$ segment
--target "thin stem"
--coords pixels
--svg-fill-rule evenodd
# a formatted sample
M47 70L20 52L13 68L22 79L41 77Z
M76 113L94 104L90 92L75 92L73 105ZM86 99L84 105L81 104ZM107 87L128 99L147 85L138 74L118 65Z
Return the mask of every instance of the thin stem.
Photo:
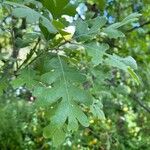
M140 106L149 113L150 113L150 108L147 106L141 101L137 98L133 98L133 100L139 104L139 106Z
M140 28L146 25L150 24L150 20L149 20L145 22L140 25L141 26L134 27L126 31L127 33L131 32L136 29Z
M33 55L35 51L36 52L37 47L40 42L41 39L39 37L38 40L35 45L30 51L30 59ZM17 70L21 69L23 65L24 66L27 62L28 63L29 60L31 60L27 57L26 58L23 62L18 68Z

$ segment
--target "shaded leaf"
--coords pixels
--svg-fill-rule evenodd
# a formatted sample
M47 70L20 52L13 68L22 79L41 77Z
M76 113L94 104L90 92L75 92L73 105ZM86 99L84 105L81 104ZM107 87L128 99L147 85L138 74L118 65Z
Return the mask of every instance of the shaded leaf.
M48 0L50 1L44 0L40 0L44 7L48 9L52 14L55 19L57 19L63 15L63 14L68 15L74 16L76 12L75 7L75 5L73 5L68 1L70 0Z
M105 51L109 49L109 45L102 43L102 44L95 42L90 43L84 44L85 50L87 51L88 55L92 57L92 62L95 66L101 63L102 63L104 52L105 54Z
M105 25L107 21L105 17L97 17L97 18L90 20L86 22L81 20L77 20L76 25L76 30L74 38L75 38L80 41L86 41L92 39L97 35L98 35L100 31L100 27L101 28Z

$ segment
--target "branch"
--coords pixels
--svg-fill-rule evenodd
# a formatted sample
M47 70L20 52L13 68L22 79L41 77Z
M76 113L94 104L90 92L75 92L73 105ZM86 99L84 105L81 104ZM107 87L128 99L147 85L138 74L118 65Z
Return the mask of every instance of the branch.
M18 32L17 34L18 30L16 27L17 20L13 17L12 16L12 21L11 34L12 50L12 52L11 57L15 59L17 58L19 51L19 49L16 43L16 40L18 36ZM13 65L12 63L12 65L11 68Z
M30 59L36 51L37 47L41 40L42 39L38 38L37 42L36 42L34 47L31 49L29 54L27 54L26 58L22 63L17 69L17 71L21 69L23 65L27 64Z
M57 50L57 49L60 49L61 46L65 45L66 43L68 43L69 41L65 41L63 43L61 43L57 46L51 49L48 49L48 47L47 46L45 47L45 51L41 51L41 53L40 53L35 57L28 64L26 64L24 68L28 67L30 65L34 62L40 57L45 54L45 52L48 52L48 50ZM19 69L17 70L18 71L19 69L21 69L22 66L25 64L21 64L21 66L19 67ZM38 43L35 46L34 48L36 48ZM40 40L40 39L39 39ZM38 42L38 41L37 42ZM39 41L40 42L40 41Z
M141 101L137 98L133 98L134 101L138 103L141 107L149 113L150 113L150 107L149 107L142 103L144 102Z
M131 32L136 29L140 28L146 25L150 24L150 20L148 21L147 21L141 24L140 26L134 27L126 31L127 33Z

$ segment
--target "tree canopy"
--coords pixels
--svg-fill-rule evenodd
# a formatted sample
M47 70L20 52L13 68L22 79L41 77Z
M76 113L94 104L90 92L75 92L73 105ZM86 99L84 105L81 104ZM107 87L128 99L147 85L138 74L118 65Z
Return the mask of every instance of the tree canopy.
M30 0L1 0L0 5L0 121L0 147L2 150L51 149L73 149L122 150L149 150L150 144L150 139L149 135L150 131L150 70L150 2L147 0L135 0L131 1L113 0Z

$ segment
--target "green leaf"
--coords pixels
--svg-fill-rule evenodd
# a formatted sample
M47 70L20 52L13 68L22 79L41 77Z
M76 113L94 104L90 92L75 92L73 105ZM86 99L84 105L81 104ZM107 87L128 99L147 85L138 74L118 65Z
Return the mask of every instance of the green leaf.
M127 71L129 66L130 67L133 69L137 69L137 65L135 60L130 56L129 56L125 58L120 57L114 54L115 55L107 55L108 57L109 58L105 59L106 64L108 64L114 67L116 67L123 70Z
M105 118L105 117L104 113L102 109L103 109L103 106L101 102L99 101L101 100L96 100L96 98L93 102L93 103L90 108L90 109L94 116L100 119L104 120Z
M28 34L24 34L22 38L18 38L20 37L16 38L16 44L18 48L23 48L29 46L30 44L34 44L33 43L39 36L39 34L33 33L26 33Z
M57 127L57 125L59 126L63 126L65 122L67 119L68 117L68 124L67 126L69 131L72 130L72 131L76 131L78 128L78 121L85 127L89 126L89 122L87 116L86 116L78 105L72 101L69 102L61 101L57 106L57 107L53 109L57 109L54 112L56 113L51 117L51 121L53 124L54 122ZM75 123L74 125L76 126L72 126L73 123Z
M34 23L39 22L40 17L42 19L41 24L46 27L49 32L52 33L56 33L57 31L56 29L48 19L43 16L39 13L35 11L34 10L27 7L28 8L15 8L12 13L15 17L22 18L26 18L27 22L30 23Z
M106 5L106 0L96 0L97 3L100 10L103 11Z
M107 34L106 35L110 38L112 38L116 39L120 37L125 37L125 35L120 31L114 28L108 27L106 28L105 28L103 32Z
M46 40L47 41L48 41L53 38L54 38L56 34L51 33L49 29L50 29L49 25L47 24L43 24L45 23L41 20L40 19L39 26L39 27L43 35Z
M122 25L128 24L134 22L134 21L138 21L138 20L141 15L142 14L140 14L136 12L134 13L133 13L128 16L121 21Z
M94 42L90 43L84 44L85 50L87 51L88 55L92 57L92 62L94 65L95 66L99 65L101 62L102 64L103 56L105 53L105 51L109 49L109 45L102 43L101 44L96 42Z
M65 30L65 25L61 22L58 20L53 20L52 24L53 24L58 31L58 32L63 38L63 39L69 40L71 38L72 38L72 37L71 33L70 33L66 31ZM67 36L70 37L69 39L67 39Z
M52 124L50 124L44 128L43 132L43 136L46 138L51 138L53 142L53 146L56 147L60 145L60 143L61 145L63 141L64 142L66 135L64 131L60 128L59 128L56 126Z
M101 17L99 16L93 19L88 20L87 22L90 27L90 32L95 32L100 30L98 29L101 29L107 22L107 21L106 17Z
M137 68L137 64L134 58L130 56L127 57L122 60L125 64L129 66L133 69L136 70Z
M5 60L6 58L4 57L7 57L8 53L4 52L0 52L0 60Z
M52 14L55 19L56 19L60 18L63 14L67 15L74 16L76 12L75 7L75 5L73 5L68 1L70 0L48 0L50 1L44 0L40 0L44 7L48 9Z
M39 19L41 15L37 12L29 8L15 8L12 13L15 17L22 18L26 18L27 22L30 23L34 23L38 21L39 21Z
M111 28L116 29L121 27L127 24L132 23L135 21L138 21L138 18L142 15L140 14L136 12L137 13L133 13L128 16L125 18L120 22L115 23L109 26L109 28Z
M27 69L23 69L17 74L19 74L17 78L13 80L12 80L11 84L12 84L14 88L17 88L21 86L26 85L27 88L32 89L38 82L35 80L38 79L37 72L29 68L25 68Z
M77 20L76 25L76 30L74 38L75 38L79 41L85 41L90 40L94 38L95 38L95 36L99 34L101 28L105 25L107 21L105 17L96 17L95 19L89 20L86 22L87 21Z
M56 34L57 32L57 30L51 22L52 21L50 21L46 18L43 16L41 16L41 24L50 32L48 33Z
M55 146L59 145L60 144L64 141L65 137L65 133L62 129L68 117L68 123L67 127L69 131L76 131L78 128L78 121L84 126L86 127L89 126L89 122L87 117L82 111L77 104L73 103L72 104L65 102L67 101L62 101L58 104L57 105L55 109L54 107L54 114L51 118L51 122L49 126L47 126L44 130L44 137L52 139ZM58 132L62 134L62 135L59 136L57 133Z
M0 78L0 96L3 95L4 90L6 90L7 89L9 85L7 79L7 77L2 77L4 78Z
M50 125L54 123L55 127L60 128L67 124L67 129L70 131L76 131L78 128L78 122L82 125L86 127L90 124L87 117L82 110L80 106L81 104L84 105L88 105L92 104L92 96L87 92L89 91L84 90L82 85L86 80L85 76L81 73L75 68L70 66L66 63L64 59L59 56L58 57L54 57L48 61L49 67L46 73L44 73L41 77L41 81L42 85L35 88L34 93L33 93L37 98L37 102L42 103L43 103L48 106L52 105L53 109L53 114L50 119L51 121ZM54 135L51 135L51 139L55 140ZM41 103L40 106L42 106Z
M133 71L134 70L130 68L132 67L128 67L128 71L131 76L137 84L138 86L140 84L140 80L136 73Z
M58 129L55 133L52 139L53 142L53 146L56 147L63 143L65 139L66 135L64 131L60 129Z
M27 22L30 23L34 23L39 22L40 17L42 20L41 24L46 27L49 32L52 33L56 34L57 32L56 28L52 25L51 21L50 21L45 17L38 12L28 7L27 6L12 2L7 1L3 3L5 3L5 4L13 6L17 6L17 8L14 8L12 12L12 14L16 17L22 18L26 18Z
M131 76L136 82L138 85L140 82L140 81L138 77L134 71L133 70L133 69L137 69L137 65L135 60L130 56L126 57L127 58L122 58L114 54L115 55L108 55L108 57L105 61L107 65L108 64L114 67L116 67L125 71L129 73Z
M133 13L131 14L124 19L120 22L115 23L105 28L104 27L104 31L103 29L104 33L106 33L109 38L113 38L116 39L120 37L125 37L125 35L119 30L117 29L125 25L133 22L138 20L138 17L142 15L138 13Z

